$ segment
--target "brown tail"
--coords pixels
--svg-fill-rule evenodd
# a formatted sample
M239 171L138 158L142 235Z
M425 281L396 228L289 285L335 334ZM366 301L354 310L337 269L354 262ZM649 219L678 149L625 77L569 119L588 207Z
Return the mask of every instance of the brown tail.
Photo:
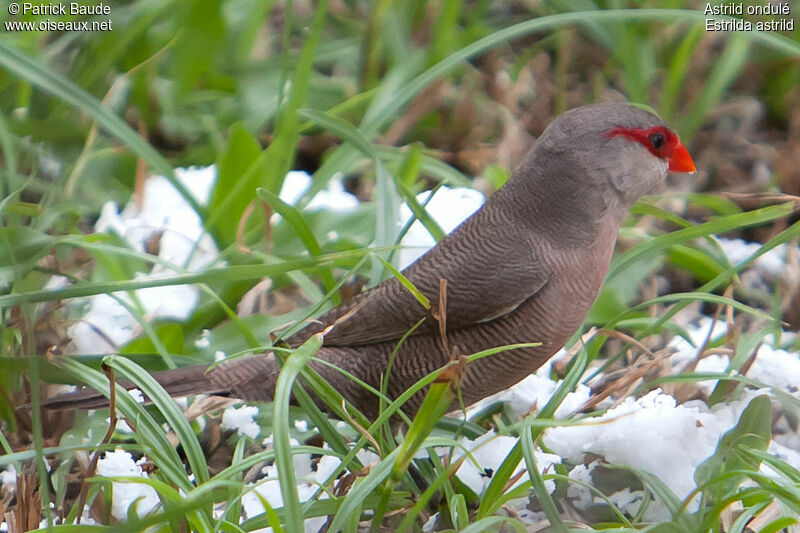
M205 394L230 395L231 390L225 390L221 383L216 383L211 378L206 365L193 366L163 371L154 373L153 376L166 391L173 397L179 397L197 394ZM52 409L96 409L108 407L109 401L105 395L96 390L89 388L85 388L74 392L61 394L48 399L43 402L44 407ZM129 390L136 388L135 384L128 380L119 380L118 384Z

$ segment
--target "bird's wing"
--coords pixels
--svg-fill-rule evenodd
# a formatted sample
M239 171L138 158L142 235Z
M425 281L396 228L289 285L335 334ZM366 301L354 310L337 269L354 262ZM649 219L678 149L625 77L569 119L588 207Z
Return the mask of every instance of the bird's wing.
M446 279L446 329L450 331L493 319L512 311L524 301L537 293L548 282L549 274L538 258L542 253L535 246L513 234L508 225L488 224L476 216L460 227L403 272L407 279L428 298L434 311L439 307L440 279ZM293 345L335 323L334 327L325 336L325 346L353 346L398 339L423 318L427 319L413 334L436 332L439 327L438 321L397 279L392 278L323 315L316 323L300 332L288 342Z

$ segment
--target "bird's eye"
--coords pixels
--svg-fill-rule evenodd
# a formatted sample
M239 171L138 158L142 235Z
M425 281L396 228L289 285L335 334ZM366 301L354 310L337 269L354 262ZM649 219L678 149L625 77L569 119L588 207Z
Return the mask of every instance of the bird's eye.
M664 147L666 140L666 136L662 133L653 133L648 136L648 139L652 147L656 150L660 150Z

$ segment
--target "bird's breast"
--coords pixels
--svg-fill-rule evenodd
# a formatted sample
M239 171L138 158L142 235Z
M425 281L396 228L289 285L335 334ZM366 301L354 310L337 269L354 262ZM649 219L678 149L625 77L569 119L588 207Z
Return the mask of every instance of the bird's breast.
M612 254L616 236L616 227L612 225L596 236L592 246L575 249L554 249L548 254L552 275L545 286L510 313L487 323L458 332L453 332L452 338L461 353L471 353L500 346L523 343L541 343L536 347L512 350L474 362L467 376L467 396L481 397L506 388L534 371L562 347L581 325L594 302L603 283ZM492 380L485 380L486 375L493 376Z
M556 349L560 348L574 333L584 320L595 300L603 283L612 256L618 229L618 224L603 220L597 225L598 232L590 246L581 248L553 248L548 255L549 270L551 274L550 281L542 290L520 306L518 315L514 321L521 328L545 340Z

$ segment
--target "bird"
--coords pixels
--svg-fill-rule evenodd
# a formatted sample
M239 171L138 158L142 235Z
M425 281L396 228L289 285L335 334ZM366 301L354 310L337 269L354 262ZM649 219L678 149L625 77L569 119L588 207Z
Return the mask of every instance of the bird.
M327 312L286 340L286 345L297 347L313 335L324 332L323 343L315 356L329 364L311 362L312 367L370 420L379 416L379 398L329 365L337 366L378 390L395 348L386 393L395 399L421 378L448 365L454 357L508 345L528 344L468 363L460 378L461 400L466 406L510 387L538 369L579 329L601 289L615 247L618 231L632 204L664 182L668 173L695 173L695 164L676 132L652 111L629 103L600 103L573 108L554 119L535 142L526 159L482 207L401 273L433 305L426 307L398 277L391 277ZM157 381L173 396L204 394L225 396L253 402L271 402L282 364L273 352L238 358L214 366L196 365L153 373ZM54 408L99 408L109 401L91 388L50 398L44 405ZM405 413L415 415L425 394L421 390L402 407ZM403 341L399 340L418 324Z

